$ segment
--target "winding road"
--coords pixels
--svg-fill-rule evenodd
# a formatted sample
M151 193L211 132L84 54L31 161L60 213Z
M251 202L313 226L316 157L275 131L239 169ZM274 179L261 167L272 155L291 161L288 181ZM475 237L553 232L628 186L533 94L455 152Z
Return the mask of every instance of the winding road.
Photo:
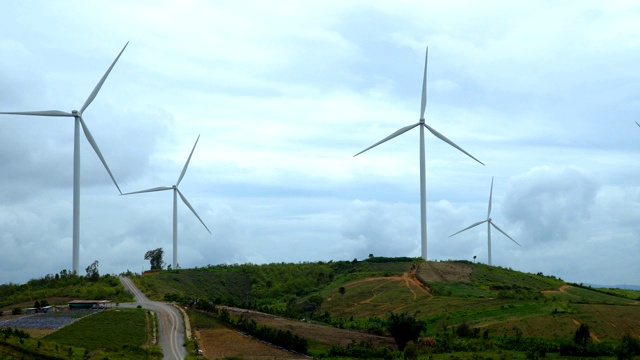
M120 306L127 307L137 307L138 304L143 308L151 310L157 313L159 328L159 343L164 355L164 360L183 360L187 354L184 344L184 330L183 319L179 309L165 303L149 300L135 285L129 278L124 277L120 277L120 280L126 289L134 295L136 303L120 304Z

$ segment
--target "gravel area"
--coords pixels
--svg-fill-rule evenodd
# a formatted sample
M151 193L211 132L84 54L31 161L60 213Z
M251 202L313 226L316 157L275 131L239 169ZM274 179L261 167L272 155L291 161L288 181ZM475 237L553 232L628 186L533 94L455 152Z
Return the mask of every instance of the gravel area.
M0 327L9 327L23 329L58 329L74 322L84 317L97 313L102 310L75 310L71 311L64 311L55 313L35 314L7 320L0 320Z

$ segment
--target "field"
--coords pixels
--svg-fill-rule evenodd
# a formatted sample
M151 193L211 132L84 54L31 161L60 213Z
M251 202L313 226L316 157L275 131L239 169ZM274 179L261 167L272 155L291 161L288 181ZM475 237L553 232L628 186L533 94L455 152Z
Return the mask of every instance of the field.
M241 334L220 324L209 315L191 311L189 315L194 331L200 347L203 351L203 356L210 359L216 359L230 357L235 357L251 359L306 359L306 357L281 349L268 345L247 336Z
M94 350L99 349L111 351L117 350L123 347L139 347L145 344L147 339L146 330L146 311L139 309L112 309L105 311L101 311L91 316L84 318L49 335L43 339L53 341L63 345L75 346Z
M51 317L46 317L42 315L23 317L14 321L23 320L31 318L30 325L37 326L38 321L44 329L52 319L65 318L73 318L81 315L80 319L54 332L40 328L31 329L32 338L20 339L13 337L5 338L0 345L0 353L15 356L19 354L32 354L27 356L23 355L15 358L33 359L94 357L101 358L138 359L160 359L161 355L154 347L147 343L147 312L140 309L113 309L95 312L79 311L58 313Z

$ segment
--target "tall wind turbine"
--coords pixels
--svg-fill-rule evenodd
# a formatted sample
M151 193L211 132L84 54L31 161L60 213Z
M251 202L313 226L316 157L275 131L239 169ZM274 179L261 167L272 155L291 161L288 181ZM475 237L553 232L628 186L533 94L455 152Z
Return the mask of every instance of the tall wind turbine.
M173 190L173 256L172 269L177 269L177 196L179 195L185 205L189 208L210 234L211 232L192 206L181 192L178 187L186 172L190 161L200 136L199 135L190 154L175 185L168 187L159 187L127 193L121 195L127 195L141 193L153 192L169 190Z
M75 109L70 112L55 110L15 112L0 112L0 114L15 115L49 116L58 117L70 117L74 118L74 157L73 180L73 244L72 269L75 273L79 272L79 240L80 226L79 222L80 216L80 127L81 126L87 140L90 144L101 161L121 195L120 189L103 156L99 148L82 117L83 113L95 98L109 74L128 44L128 41L121 51L95 87L79 111Z
M428 125L425 121L424 115L427 102L426 84L427 78L427 70L428 46L426 49L424 71L422 90L422 95L420 119L417 123L404 127L400 129L378 142L358 153L354 155L354 157L367 151L416 127L420 127L420 186L421 208L421 254L423 259L427 260L427 247L426 214L426 183L425 160L424 128L427 128L433 135L457 149L484 166L484 164L450 140Z
M491 218L492 195L493 181L493 176L492 178L488 208L487 219L473 224L449 236L451 237L474 227L482 224L486 222L487 223L488 243L488 264L490 265L492 264L491 251L491 225L497 230L503 234L510 239L519 246L521 245L517 242L502 230L498 226L494 224Z

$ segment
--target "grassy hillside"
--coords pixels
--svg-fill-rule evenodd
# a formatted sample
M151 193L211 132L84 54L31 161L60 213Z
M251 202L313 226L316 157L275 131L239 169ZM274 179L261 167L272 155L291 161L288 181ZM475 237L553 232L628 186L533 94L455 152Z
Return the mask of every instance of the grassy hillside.
M230 305L270 306L285 304L292 298L303 297L351 281L373 276L383 276L400 275L422 260L407 258L380 259L376 258L365 261L346 261L307 263L275 263L263 265L248 264L236 265L221 265L192 269L184 269L152 273L133 280L151 299L162 300L168 295L174 295L196 299L203 299Z
M372 258L364 261L350 261L286 264L211 266L204 268L163 272L138 279L139 286L159 300L167 295L185 299L207 299L213 302L256 309L285 315L290 314L314 318L332 325L372 332L380 331L377 320L386 317L389 312L408 312L427 322L427 333L433 336L441 329L467 324L493 334L512 335L515 328L525 336L544 338L571 338L580 323L589 324L599 339L618 339L626 333L640 334L639 291L605 291L567 283L552 276L524 273L508 269L461 261L425 262L419 259Z
M37 301L47 300L50 305L66 305L69 299L106 299L118 302L133 301L132 297L124 288L116 276L107 275L90 278L85 276L79 276L64 270L57 274L51 274L39 279L33 279L24 284L8 284L0 285L0 309L6 310L11 307L16 306L31 307Z
M317 355L330 356L376 357L372 355L354 355L358 351L370 351L366 342L349 349L350 343L345 346L345 339L356 337L343 332L348 330L382 336L381 344L390 339L389 328L384 324L390 314L408 313L426 325L425 342L420 350L424 355L432 351L438 360L441 353L455 354L458 359L474 358L479 352L486 358L525 358L525 351L530 348L541 350L533 358L547 351L557 354L574 349L573 338L580 325L589 326L593 347L593 353L612 357L623 336L640 339L640 291L612 289L597 289L577 284L569 284L553 276L527 273L463 261L429 262L412 258L384 258L374 257L361 261L338 261L290 264L285 263L206 266L202 268L152 272L133 279L151 299L177 301L203 311L212 318L194 318L194 326L206 331L224 331L213 304L229 305L274 314L260 317L257 312L230 311L235 323L252 314L250 320L277 330L291 331L310 340L310 352ZM0 288L0 299L7 309L18 303L30 304L40 299L70 296L76 297L122 299L128 296L115 277L92 279L62 273L31 281L24 285L5 285ZM100 345L64 342L70 338L82 338L59 331L42 343L55 340L55 344L102 351ZM122 331L118 327L134 328L123 321L114 321L112 332ZM91 316L100 328L111 320ZM73 332L90 332L89 328L75 328L75 324L68 328ZM138 348L135 344L120 344L125 347Z

